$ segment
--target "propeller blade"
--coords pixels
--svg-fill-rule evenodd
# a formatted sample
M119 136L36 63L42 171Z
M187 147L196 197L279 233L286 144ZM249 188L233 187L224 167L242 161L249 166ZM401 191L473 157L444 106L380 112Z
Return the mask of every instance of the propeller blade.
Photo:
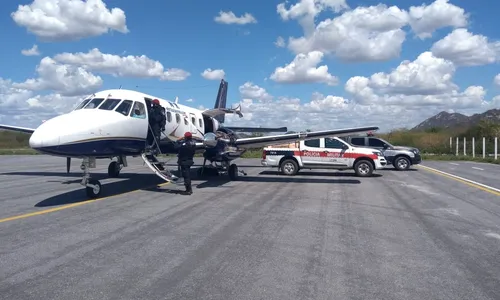
M70 171L71 159L71 157L67 157L66 161L66 165L67 173L71 172Z

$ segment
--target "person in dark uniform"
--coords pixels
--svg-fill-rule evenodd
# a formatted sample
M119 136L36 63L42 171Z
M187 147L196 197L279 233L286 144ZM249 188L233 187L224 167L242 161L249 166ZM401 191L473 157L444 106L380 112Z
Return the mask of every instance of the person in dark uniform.
M196 148L196 144L192 137L191 132L186 132L183 139L177 141L178 157L178 164L180 168L181 174L184 180L184 184L186 189L186 194L192 194L190 171L191 166L194 164L194 157Z
M152 107L150 111L149 122L153 134L148 136L149 145L151 148L154 144L155 140L159 143L161 136L161 132L165 130L166 121L165 110L160 104L159 99L154 99L152 102Z

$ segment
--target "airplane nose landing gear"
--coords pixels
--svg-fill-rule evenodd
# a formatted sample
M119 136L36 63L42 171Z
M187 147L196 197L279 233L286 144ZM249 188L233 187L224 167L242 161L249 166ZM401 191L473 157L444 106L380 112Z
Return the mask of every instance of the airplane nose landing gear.
M83 173L83 178L81 182L82 185L86 187L86 192L88 197L92 198L96 198L100 196L101 192L101 183L97 180L91 178L90 175L89 168L95 168L96 163L95 162L95 158L84 158L80 167L82 170L84 174Z

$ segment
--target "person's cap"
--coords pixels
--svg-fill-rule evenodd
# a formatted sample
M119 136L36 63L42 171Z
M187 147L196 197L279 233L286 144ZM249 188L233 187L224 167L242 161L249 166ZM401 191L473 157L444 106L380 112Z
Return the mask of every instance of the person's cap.
M155 99L151 102L154 104L155 104L159 105L160 103L158 99Z
M190 132L186 132L184 135L184 137L189 138L187 137L192 137L192 133Z

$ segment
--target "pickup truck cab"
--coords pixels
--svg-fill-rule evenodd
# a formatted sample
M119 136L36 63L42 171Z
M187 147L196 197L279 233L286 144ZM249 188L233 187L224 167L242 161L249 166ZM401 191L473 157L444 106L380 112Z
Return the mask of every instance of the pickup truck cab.
M411 147L401 146L395 146L381 138L373 136L348 136L340 138L355 147L365 147L380 150L384 155L388 164L392 164L396 170L408 170L413 165L420 164L422 160L419 149Z
M295 175L301 169L335 169L342 170L353 169L357 176L364 177L371 176L374 170L383 168L387 163L381 151L369 148L353 146L336 137L330 138L321 138L303 141L284 145L263 148L261 164L265 166L278 167L282 174L287 175Z

